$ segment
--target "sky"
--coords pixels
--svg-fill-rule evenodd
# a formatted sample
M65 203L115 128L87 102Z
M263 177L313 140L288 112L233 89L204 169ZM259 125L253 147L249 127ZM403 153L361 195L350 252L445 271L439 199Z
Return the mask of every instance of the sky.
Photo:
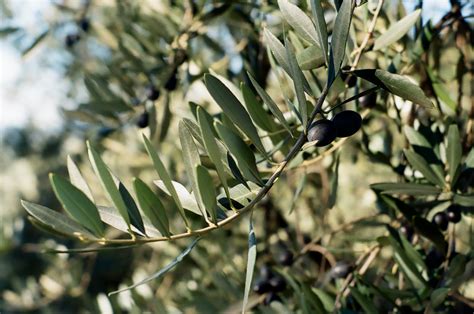
M72 106L72 100L66 98L68 86L61 73L56 69L41 62L39 56L42 52L41 46L24 60L17 49L12 46L11 42L1 39L0 44L0 131L8 127L21 126L30 122L44 130L53 130L61 127L62 119L59 113L59 108L63 106ZM15 19L14 24L24 27L33 34L38 31L38 25L43 25L51 11L51 0L9 0ZM449 0L425 0L423 17L425 21L430 18L437 21L449 7ZM404 0L407 10L411 11L419 0ZM4 19L0 24L4 27Z

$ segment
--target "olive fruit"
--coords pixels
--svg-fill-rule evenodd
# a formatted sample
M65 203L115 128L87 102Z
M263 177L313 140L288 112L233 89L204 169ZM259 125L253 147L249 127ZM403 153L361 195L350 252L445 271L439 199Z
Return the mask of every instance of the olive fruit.
M413 232L413 228L411 228L411 226L405 224L401 226L399 230L405 236L407 240L411 242L413 236L414 230Z
M283 266L290 266L293 264L294 258L292 251L286 250L282 252L281 253L278 257L278 262Z
M460 206L456 205L452 205L448 207L446 211L447 217L449 221L455 224L459 222L461 219L461 210Z
M316 146L320 147L329 145L336 137L337 132L334 123L331 121L326 119L322 119L312 123L308 132L307 136L308 142L317 141Z
M367 95L365 95L359 98L359 103L362 108L371 108L375 107L376 104L377 94L373 92Z
M272 278L268 281L268 282L271 288L271 291L276 292L280 292L285 290L286 286L286 281L280 276L276 276Z
M439 212L433 216L432 221L434 223L439 227L439 229L443 231L447 230L449 221L448 219L448 215L444 212Z
M81 29L85 32L89 32L88 31L90 27L90 23L88 19L86 18L81 18L83 19L79 20L78 24Z
M69 48L73 47L80 39L80 35L78 34L74 34L68 34L65 39L65 45Z
M253 291L257 293L258 294L263 294L270 291L272 287L271 286L268 280L267 280L260 279L256 281L253 287Z
M148 99L153 101L158 99L160 96L160 91L153 86L151 85L147 88L146 93L146 95Z
M331 277L335 279L339 278L343 278L347 276L352 270L352 266L345 262L341 261L339 262L337 262L335 266L331 269L330 273Z
M443 262L445 258L444 258L443 254L436 249L432 248L427 254L425 258L425 264L427 265L428 269L434 269L439 267Z
M270 266L268 265L263 265L260 269L260 278L266 280L267 280L273 277L274 275L274 274Z
M165 84L164 88L168 91L172 91L176 89L178 81L177 76L177 74L176 69L172 74L171 76Z
M139 117L136 124L140 128L144 128L148 126L149 124L149 116L148 112L144 111Z
M338 113L334 116L332 120L336 129L336 133L337 137L348 137L353 135L361 128L362 120L361 116L357 112L350 110L345 110Z

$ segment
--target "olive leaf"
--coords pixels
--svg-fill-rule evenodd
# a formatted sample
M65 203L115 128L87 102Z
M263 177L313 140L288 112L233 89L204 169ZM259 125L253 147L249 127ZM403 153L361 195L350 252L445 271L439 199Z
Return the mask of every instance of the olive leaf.
M319 44L322 52L323 60L329 65L328 54L329 56L328 40L327 27L325 19L321 1L319 0L311 0L311 6L312 14L317 26L316 29L318 33ZM304 69L303 65L301 69ZM315 45L311 47L316 47Z
M386 47L392 44L397 41L401 38L411 29L421 16L421 9L417 9L397 22L391 25L382 35L375 39L373 50L375 51Z
M433 108L433 104L430 99L426 96L421 88L410 81L410 80L403 76L378 69L365 69L361 70L356 70L352 72L356 75L394 94L395 95L419 105L429 108Z
M332 36L331 44L333 53L333 67L336 74L338 73L340 69L344 59L345 54L345 50L349 32L352 15L353 0L347 0L342 2L342 4L337 14L336 19L334 23L334 28Z
M63 207L71 217L98 236L104 236L104 226L100 219L97 207L95 205L84 193L67 180L55 174L50 174L50 181L56 196L61 203Z
M278 4L284 18L287 22L296 32L299 36L310 43L314 45L319 45L318 35L314 26L310 18L299 8L295 5L286 0L278 0Z

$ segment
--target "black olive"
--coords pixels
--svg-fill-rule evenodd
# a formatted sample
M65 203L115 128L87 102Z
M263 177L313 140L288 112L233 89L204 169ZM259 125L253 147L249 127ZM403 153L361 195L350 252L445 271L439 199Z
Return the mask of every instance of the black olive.
M449 221L448 219L448 215L444 212L440 212L436 214L435 214L433 218L432 217L432 222L436 224L439 228L439 229L443 231L447 230Z
M425 258L425 262L426 266L430 269L434 269L439 267L443 262L445 258L443 254L437 250L435 249L431 249L428 253Z
M411 242L413 235L414 231L412 227L406 224L405 224L401 226L399 230L406 238L409 242Z
M275 276L269 280L269 283L271 287L271 291L276 292L280 292L285 290L286 286L286 281L280 276Z
M85 32L89 32L88 31L90 27L90 23L88 19L86 18L82 18L78 23L79 27Z
M149 85L146 91L146 95L148 99L153 101L157 100L160 96L160 91L154 87L155 86Z
M342 261L341 262L337 262L335 266L331 269L330 273L331 277L335 279L338 278L343 278L347 276L352 270L353 267L347 263Z
M461 210L460 206L456 205L452 205L447 208L446 213L449 221L455 224L461 221Z
M168 91L172 91L176 89L178 81L177 77L177 73L178 72L174 71L171 76L165 84L164 88Z
M365 95L359 98L359 103L362 108L371 108L375 107L376 103L377 94L374 92L367 95Z
M345 110L338 113L334 116L332 120L336 129L337 137L348 137L353 135L361 128L362 120L361 116L357 112L350 110Z
M279 256L278 257L278 262L283 266L291 266L293 263L294 257L292 252L288 250L284 250L286 251L281 252Z
M74 46L80 39L80 35L78 34L68 34L65 39L65 43L68 48L70 48Z
M263 265L260 269L260 277L261 279L268 280L274 276L274 274L270 266L268 265Z
M137 126L140 128L144 128L148 126L149 124L149 116L148 112L144 111L140 116L137 121Z
M270 291L272 287L271 286L268 280L267 280L260 279L256 281L253 287L253 291L257 293L258 294L263 294Z
M336 138L336 134L337 132L334 123L331 121L326 119L322 119L312 123L308 132L307 137L308 141L312 142L313 141L317 141L316 146L320 147L328 145Z

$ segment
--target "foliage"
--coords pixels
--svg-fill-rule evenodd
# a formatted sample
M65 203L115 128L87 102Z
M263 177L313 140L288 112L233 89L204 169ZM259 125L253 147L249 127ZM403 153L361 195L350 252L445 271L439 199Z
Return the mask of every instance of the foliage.
M175 307L182 311L331 312L419 312L429 309L442 312L465 309L473 303L466 291L472 286L472 213L474 198L472 186L474 162L473 108L469 106L468 83L472 76L467 69L471 51L464 43L472 39L472 32L457 1L441 21L420 22L421 8L408 15L399 2L369 1L300 1L299 6L286 0L275 3L188 1L157 4L119 1L112 6L92 3L77 9L58 5L59 10L77 17L78 32L65 36L66 47L76 57L68 69L71 81L81 77L89 99L73 110L64 110L66 118L100 128L99 134L87 141L88 163L68 157L68 181L60 174L50 174L51 185L65 213L26 201L21 202L34 226L74 239L68 249L51 248L55 253L87 253L110 264L123 264L108 285L87 292L98 295L89 310L109 302L115 307L171 311ZM23 51L25 55L62 28L61 23L54 23ZM167 252L152 263L136 258L155 250L165 252L156 242L167 242ZM108 273L97 260L94 271L86 270L92 283ZM74 294L74 280L61 294L76 299L88 289L88 282ZM235 224L243 216L250 219L247 238ZM348 179L353 189L363 189L348 202ZM348 169L367 174L368 178L349 176ZM371 201L362 205L353 204L370 194ZM130 296L126 305L118 299L127 292ZM354 215L355 209L365 208L367 215ZM248 238L248 262L242 259ZM261 275L253 281L255 264ZM441 213L449 227L434 216ZM339 214L353 218L333 221ZM455 66L443 54L459 60ZM166 273L176 266L182 271ZM136 123L138 132L127 127ZM155 299L149 287L156 288Z

